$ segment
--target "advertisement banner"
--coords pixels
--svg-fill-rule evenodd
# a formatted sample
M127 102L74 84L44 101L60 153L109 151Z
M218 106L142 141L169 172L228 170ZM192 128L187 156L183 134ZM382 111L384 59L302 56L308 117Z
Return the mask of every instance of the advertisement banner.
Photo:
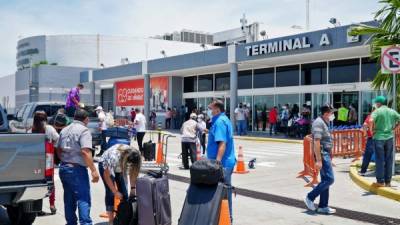
M144 81L145 80L142 79L138 80L132 80L128 81L118 82L115 83L116 91L116 106L143 106L144 104Z
M115 83L116 91L116 106L119 107L128 107L126 106L135 107L139 107L144 106L144 82L143 78L138 80L133 80L117 82ZM168 93L169 81L168 77L156 77L150 79L150 95L151 93L150 102L150 109L158 111L165 111L168 106Z

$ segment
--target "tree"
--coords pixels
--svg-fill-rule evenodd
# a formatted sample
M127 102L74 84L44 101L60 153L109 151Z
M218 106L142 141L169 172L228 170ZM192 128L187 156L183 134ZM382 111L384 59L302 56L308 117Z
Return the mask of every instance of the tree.
M370 39L371 43L370 45L371 49L371 58L375 59L380 64L381 52L381 47L385 46L392 45L400 44L400 0L380 0L379 3L384 4L383 8L376 12L375 19L379 21L379 26L371 26L362 24L354 27L350 33L352 35L371 35ZM372 85L374 89L382 89L386 88L390 94L393 86L392 74L382 74L380 69L377 75L373 80ZM397 78L396 83L397 90L399 93L399 81ZM399 109L399 103L397 107Z

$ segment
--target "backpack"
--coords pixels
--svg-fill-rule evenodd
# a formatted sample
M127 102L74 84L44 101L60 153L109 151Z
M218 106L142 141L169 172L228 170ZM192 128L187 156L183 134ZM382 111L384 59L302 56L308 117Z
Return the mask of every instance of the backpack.
M122 200L119 205L113 222L114 225L138 225L138 210L136 195L135 197L131 197L130 196L128 200Z
M111 127L114 126L114 119L111 113L106 113L106 117L105 120L107 127Z

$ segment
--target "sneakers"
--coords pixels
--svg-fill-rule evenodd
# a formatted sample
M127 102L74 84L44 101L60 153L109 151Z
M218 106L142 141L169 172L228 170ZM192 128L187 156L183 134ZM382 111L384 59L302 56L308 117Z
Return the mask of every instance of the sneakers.
M361 172L361 171L357 173L361 176L365 176L367 174L365 172Z
M315 211L316 209L316 208L313 201L312 201L306 196L304 200L304 202L307 208L311 211Z
M331 207L326 207L324 208L318 208L317 211L318 213L325 214L329 215L334 214L336 213L336 209L330 208Z

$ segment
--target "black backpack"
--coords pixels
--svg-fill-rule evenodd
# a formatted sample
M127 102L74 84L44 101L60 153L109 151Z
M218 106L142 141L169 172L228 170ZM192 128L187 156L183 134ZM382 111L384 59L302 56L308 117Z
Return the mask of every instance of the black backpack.
M202 160L199 160L193 163L191 167L190 166L191 184L211 185L215 185L219 183L224 181L224 175L223 171L222 164L215 160L206 159Z
M130 198L127 200L121 200L120 204L119 204L117 212L113 222L114 225L138 225L138 213L137 208L138 210L136 196L132 197L128 197Z

